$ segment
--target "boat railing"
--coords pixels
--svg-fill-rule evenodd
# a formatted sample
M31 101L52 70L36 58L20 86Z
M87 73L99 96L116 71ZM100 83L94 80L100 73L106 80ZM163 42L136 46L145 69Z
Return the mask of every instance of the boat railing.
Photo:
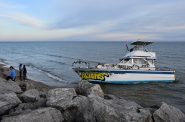
M97 66L98 65L103 65L105 64L100 62L94 61L88 61L80 59L77 60L72 63L72 67L79 68L93 68Z
M74 61L72 64L72 67L85 67L89 68L90 67L90 63L82 60L76 60L78 61Z

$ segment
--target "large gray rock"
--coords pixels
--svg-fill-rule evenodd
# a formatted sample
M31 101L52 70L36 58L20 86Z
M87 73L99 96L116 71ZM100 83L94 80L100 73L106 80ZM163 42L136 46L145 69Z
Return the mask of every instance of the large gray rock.
M91 105L89 101L89 98L88 98L84 96L76 96L78 97L74 98L72 102L73 102L73 106L76 106L78 111L78 113L76 113L76 117L74 118L78 118L78 121L81 122L85 121L88 122L95 122L95 118L93 114L93 109L92 111Z
M93 95L89 95L90 102L93 112L94 116L96 119L96 121L105 122L115 122L113 121L120 122L152 122L151 114L149 110L145 109L139 105L134 102L129 101L122 99L117 99L119 98L113 99L109 99L109 100L101 98L101 97Z
M18 84L16 82L12 81L5 81L5 80L1 78L0 81L0 93L5 92L10 92L21 93L22 91Z
M79 82L78 91L80 94L87 96L91 94L98 95L96 96L104 97L104 94L99 84L94 84L90 83L87 81L82 80L82 81Z
M42 98L40 98L39 101L26 103L22 103L18 105L18 106L14 108L9 111L9 115L16 115L26 112L24 111L28 111L36 109L43 107L46 107L46 99Z
M49 107L47 108L43 108L39 109L29 112L15 116L5 117L3 117L2 122L62 122L64 120L62 115L60 111L54 108Z
M49 106L57 108L61 110L65 110L70 107L71 107L72 103L72 100L76 97L76 93L74 88L55 88L57 89L53 89L48 91L47 102L46 101L47 106Z
M20 98L25 102L35 102L39 100L40 98L40 94L38 90L34 89L29 89L31 90L26 91L20 95Z
M0 115L2 115L9 111L10 109L16 106L21 103L21 102L15 93L12 92L11 94L10 92L8 93L0 94Z
M96 121L103 122L112 122L116 121L129 122L152 122L151 116L152 116L149 110L142 107L134 102L123 100L125 99L119 99L115 97L105 97L109 99L105 99L101 97L94 94L90 94L88 97L82 96L76 96L74 89L68 88L58 88L56 89L50 90L48 93L47 101L47 105L55 107L61 110L61 111L64 116L64 120L66 121L87 122L92 122Z
M89 102L89 100L87 97L83 96L80 96L80 95L76 97L72 100L71 105L69 108L64 111L62 111L63 116L64 114L65 121L72 122L72 121L79 122L95 122L95 118L93 114L92 108L89 106L91 106Z
M77 96L74 88L55 88L57 89L53 89L48 92L47 101L47 105L50 106L54 107L60 110L64 116L64 120L67 121L72 122L70 121L82 122L86 121L87 122L94 122L94 116L92 116L91 108L89 102L88 98L84 96Z
M154 112L153 116L155 121L158 122L185 122L185 117L184 113L182 113L179 109L167 104L163 102L160 108Z

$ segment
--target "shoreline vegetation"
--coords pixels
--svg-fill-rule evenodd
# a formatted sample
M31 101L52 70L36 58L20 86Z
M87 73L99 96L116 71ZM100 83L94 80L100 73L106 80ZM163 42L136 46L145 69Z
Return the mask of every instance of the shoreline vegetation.
M145 108L133 101L126 100L123 98L119 98L113 95L108 94L104 94L103 90L101 89L100 85L96 84L92 84L86 81L80 81L77 87L73 88L54 87L46 85L43 83L28 79L25 81L19 81L18 75L15 82L10 80L8 81L5 80L5 74L7 74L8 70L3 64L0 64L0 121L3 122L41 122L185 122L185 114L179 109L167 104L162 101L161 106L153 106L149 108Z

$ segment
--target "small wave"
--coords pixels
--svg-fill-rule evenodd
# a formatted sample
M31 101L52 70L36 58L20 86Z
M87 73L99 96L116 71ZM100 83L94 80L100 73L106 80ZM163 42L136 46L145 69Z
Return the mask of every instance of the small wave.
M64 80L55 75L51 74L47 72L45 72L46 75L51 78L58 81L63 82L68 82Z
M54 57L63 58L72 59L76 59L72 57L57 55L51 54L46 54L46 55Z
M51 60L47 60L50 62L56 63L62 65L70 65L71 67L71 64L68 64L64 62L57 61Z
M33 69L35 69L39 71L43 71L41 70L42 68L37 66L32 63L27 63L25 64L28 68L29 67Z
M66 81L54 74L53 74L49 71L41 67L35 66L35 65L31 63L30 63L25 64L29 67L30 67L37 70L37 71L41 72L46 75L50 78L57 81L64 82L68 82Z
M0 63L3 64L7 65L6 60L4 59L0 59Z

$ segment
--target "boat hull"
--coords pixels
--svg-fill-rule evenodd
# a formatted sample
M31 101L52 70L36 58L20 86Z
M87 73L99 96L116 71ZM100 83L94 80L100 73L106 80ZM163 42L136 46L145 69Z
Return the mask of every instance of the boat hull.
M92 83L99 83L106 84L104 83L115 84L130 84L147 83L157 83L161 82L165 83L174 82L175 80L175 71L158 71L146 70L148 71L142 70L120 70L98 69L80 68L74 68L75 72L80 76L82 80L86 80Z

